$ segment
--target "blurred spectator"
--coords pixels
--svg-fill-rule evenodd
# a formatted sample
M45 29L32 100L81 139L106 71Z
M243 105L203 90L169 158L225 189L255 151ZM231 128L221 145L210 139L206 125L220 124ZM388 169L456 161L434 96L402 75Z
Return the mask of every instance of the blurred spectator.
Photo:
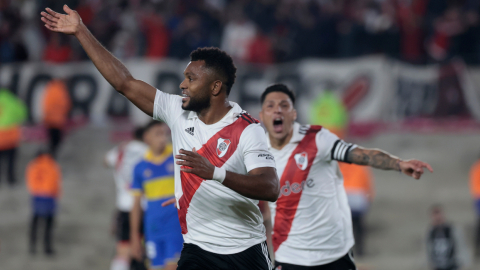
M33 212L30 227L29 245L31 254L36 253L37 230L40 222L43 221L45 226L44 235L44 252L49 255L54 255L53 242L53 228L58 199L61 192L61 185L62 177L60 169L58 165L50 154L45 151L39 151L36 157L28 165L26 171L27 188L31 196Z
M63 81L59 80L52 80L46 85L43 100L43 122L48 131L49 141L49 150L52 155L56 157L58 147L63 137L63 130L67 122L69 113L71 108L71 102L67 87Z
M270 64L274 62L274 60L272 44L268 36L264 35L260 29L250 43L247 48L247 56L246 60L251 63L266 64Z
M3 164L7 164L7 177L9 185L14 185L16 181L15 172L16 155L18 146L21 138L21 133L20 126L25 120L27 116L27 109L24 103L12 93L8 90L4 88L0 88L0 180L1 178L1 170Z
M470 263L470 255L461 230L450 223L446 221L443 210L441 206L436 205L431 208L431 226L427 235L427 254L430 268L434 270L454 270L461 269L464 267L468 267Z
M352 222L355 241L355 255L362 256L364 255L365 239L365 231L364 220L374 196L374 191L373 176L369 167L339 162L339 166L343 176L344 181L344 185L352 215Z
M328 129L339 137L344 139L345 135L345 130L348 124L348 112L343 102L332 89L333 85L331 83L327 83L326 88L313 102L310 108L310 122L315 125L321 125Z
M480 258L480 159L471 167L470 174L470 189L474 202L476 213L476 223L475 241L474 245L475 249L475 257Z
M64 63L70 61L72 57L72 49L67 42L68 41L67 36L56 33L52 33L49 41L44 50L43 56L43 60L48 62L59 63Z
M236 60L246 61L248 57L248 47L252 42L256 35L256 29L255 25L252 21L247 18L243 12L243 7L240 5L232 5L229 11L229 18L228 22L225 26L221 43L221 48L232 56Z
M371 54L382 54L414 63L441 62L455 56L460 57L469 64L480 64L480 0L345 0L341 1L327 0L316 1L266 0L211 0L195 1L191 0L131 1L66 0L62 2L47 0L24 0L20 1L2 1L0 8L0 63L39 59L37 51L42 49L49 34L42 29L43 25L38 18L38 11L48 6L59 11L65 2L80 14L84 23L102 43L120 57L125 58L145 56L151 58L161 58L166 56L185 59L194 48L206 46L220 46L237 59L250 62L263 54L249 50L253 47L261 50L266 48L266 37L272 41L273 61L277 62L292 61L309 57L353 57ZM87 57L78 43L67 44L68 39L62 40L52 37L44 54L46 60L56 62L79 60ZM261 59L252 62L263 63L270 59ZM261 30L262 35L256 35L257 29Z

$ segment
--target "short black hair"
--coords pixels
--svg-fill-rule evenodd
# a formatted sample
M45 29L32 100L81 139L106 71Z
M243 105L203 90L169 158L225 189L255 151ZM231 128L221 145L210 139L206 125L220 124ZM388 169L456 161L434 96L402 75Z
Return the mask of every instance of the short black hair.
M144 129L143 127L136 127L133 132L132 134L134 139L139 140L141 141L143 137Z
M284 84L280 83L278 83L270 86L265 89L261 96L261 104L263 104L267 95L270 93L275 92L280 92L285 94L288 95L291 100L293 105L295 104L295 93L291 90Z
M199 48L191 52L190 57L190 61L197 61L201 60L205 61L205 66L212 69L224 79L224 83L226 87L226 92L227 96L229 95L232 87L235 81L237 68L236 68L230 55L216 47L206 47L202 48Z
M148 123L147 123L143 129L142 136L143 138L143 136L148 130L157 125L161 125L166 124L165 122L157 120L152 120Z

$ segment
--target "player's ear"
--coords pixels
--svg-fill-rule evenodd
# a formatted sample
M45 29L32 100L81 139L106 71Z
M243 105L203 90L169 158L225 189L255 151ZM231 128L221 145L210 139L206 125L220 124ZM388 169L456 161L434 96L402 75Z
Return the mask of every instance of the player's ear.
M263 113L263 107L262 109L259 113L259 117L261 122L264 123L263 116L264 116Z
M297 120L297 113L296 109L293 109L293 119L296 120Z
M213 96L217 96L221 93L223 84L220 80L217 80L213 82L212 89L212 94Z

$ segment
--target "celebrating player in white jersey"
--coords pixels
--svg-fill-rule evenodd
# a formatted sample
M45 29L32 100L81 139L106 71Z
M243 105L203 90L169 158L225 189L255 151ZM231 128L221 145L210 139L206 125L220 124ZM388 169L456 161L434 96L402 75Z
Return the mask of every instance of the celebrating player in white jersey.
M191 60L184 72L185 79L180 85L183 97L164 93L141 81L134 79L124 65L103 47L86 28L78 14L65 5L64 10L67 14L59 14L48 8L42 14L42 20L48 30L75 35L97 68L112 86L148 115L166 122L172 131L173 150L176 155L175 178L175 194L180 221L185 243L178 265L178 270L193 269L269 269L270 265L262 216L258 207L258 200L276 201L279 194L279 183L273 158L269 152L263 129L258 122L246 113L236 104L227 100L230 91L235 79L236 69L230 56L217 48L196 49L191 55Z
M268 131L269 147L275 158L280 181L280 195L276 203L270 203L273 226L272 238L275 254L275 267L280 270L345 270L356 269L350 251L354 243L350 211L343 185L343 179L337 161L366 165L385 170L395 170L417 179L421 177L424 167L432 171L431 166L418 160L402 160L380 150L365 149L343 141L326 129L319 126L301 125L295 121L297 116L294 106L295 98L294 93L283 84L276 84L267 88L261 96L262 109L260 113L260 118Z

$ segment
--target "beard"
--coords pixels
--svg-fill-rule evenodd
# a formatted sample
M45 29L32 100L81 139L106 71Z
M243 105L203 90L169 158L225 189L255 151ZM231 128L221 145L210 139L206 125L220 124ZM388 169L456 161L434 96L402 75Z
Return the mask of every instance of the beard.
M194 97L190 96L190 98L187 104L183 103L182 105L182 109L184 110L193 111L197 113L198 113L205 109L209 108L211 104L209 95L207 93L204 95Z

